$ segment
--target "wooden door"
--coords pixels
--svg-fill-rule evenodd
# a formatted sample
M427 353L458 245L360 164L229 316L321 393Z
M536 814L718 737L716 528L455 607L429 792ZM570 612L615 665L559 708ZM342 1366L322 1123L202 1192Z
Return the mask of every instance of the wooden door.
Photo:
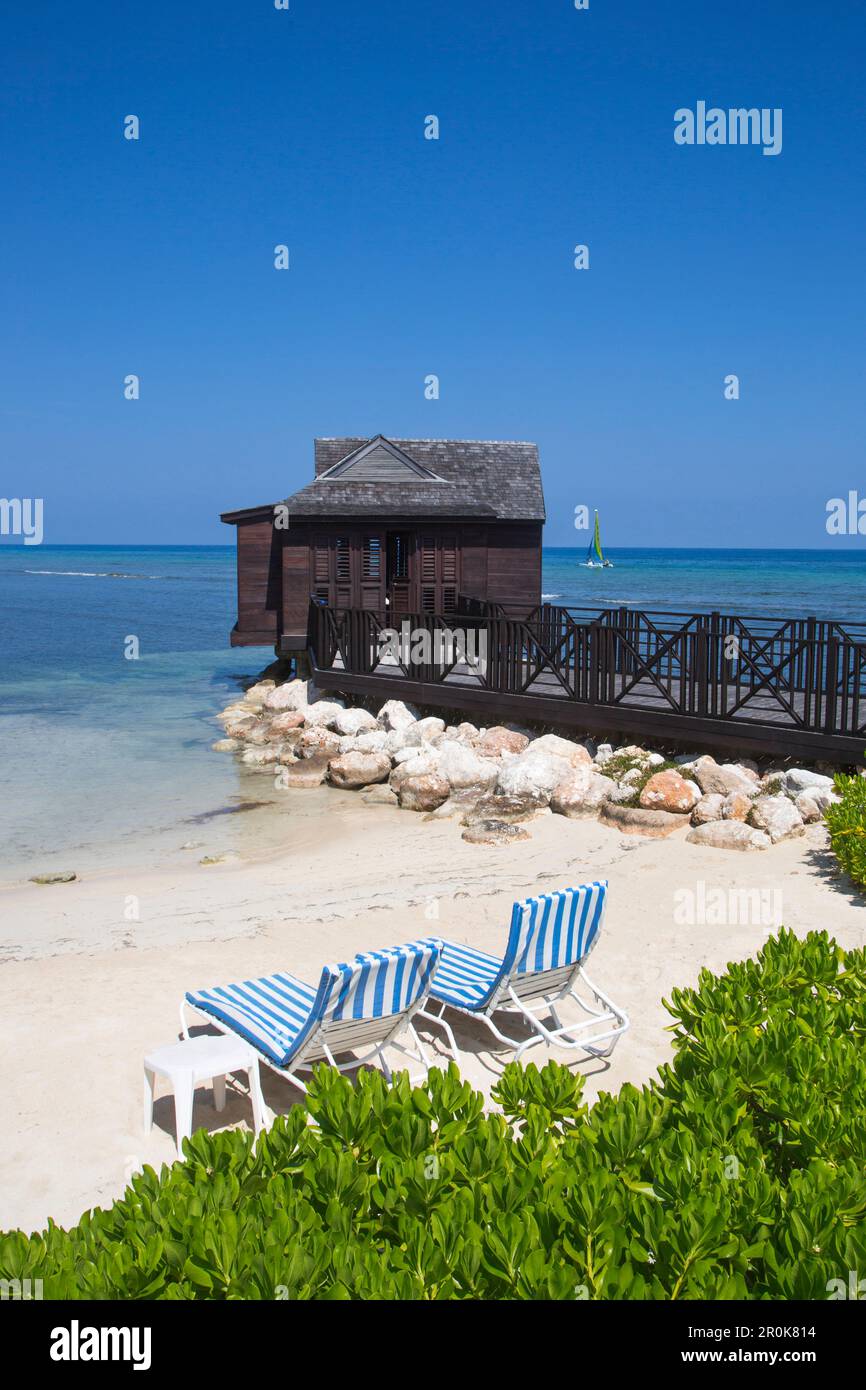
M421 612L452 613L456 607L459 584L459 548L456 535L452 533L427 533L419 536L417 564L420 606Z
M384 535L377 531L365 531L360 534L356 557L357 573L357 606L363 609L384 612L385 606L385 558Z

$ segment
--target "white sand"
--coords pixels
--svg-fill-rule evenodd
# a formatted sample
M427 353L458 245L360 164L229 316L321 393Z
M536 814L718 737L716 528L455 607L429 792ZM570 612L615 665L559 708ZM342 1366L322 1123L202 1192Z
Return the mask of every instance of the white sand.
M285 794L280 806L230 818L241 861L205 869L197 861L210 847L205 827L200 850L170 853L162 870L125 870L115 865L70 885L10 884L0 888L0 1006L4 1044L3 1122L0 1137L0 1228L39 1229L49 1216L68 1226L89 1206L107 1204L122 1192L130 1172L145 1162L158 1166L173 1159L173 1101L159 1093L152 1134L142 1135L142 1062L145 1051L178 1037L178 1004L185 990L284 968L315 984L323 962L435 932L501 953L515 897L606 876L611 886L606 928L589 965L591 976L630 1014L631 1028L620 1041L609 1066L594 1059L582 1064L589 1096L648 1079L670 1052L669 1018L660 1001L673 986L694 983L702 965L717 970L756 951L769 934L762 925L678 925L674 915L677 890L707 888L781 889L785 924L800 933L825 927L846 947L863 945L865 913L856 895L834 876L821 826L763 853L737 854L687 845L682 832L659 842L621 835L595 823L546 815L530 826L531 840L506 847L470 846L461 840L457 822L426 822L411 813L366 806L350 794L325 789ZM194 1122L212 1128L248 1122L248 1102L238 1090L218 1117L204 1089L198 1092ZM488 1091L501 1060L483 1050L479 1033L465 1071L473 1083ZM295 1089L264 1070L265 1098L274 1111L284 1111L298 1098ZM126 920L131 896L138 899L140 920ZM546 1050L538 1047L529 1057L543 1064Z

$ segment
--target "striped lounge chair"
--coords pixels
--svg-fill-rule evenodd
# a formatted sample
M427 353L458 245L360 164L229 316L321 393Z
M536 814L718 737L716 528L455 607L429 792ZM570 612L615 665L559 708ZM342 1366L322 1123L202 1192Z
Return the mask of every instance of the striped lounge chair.
M184 1037L189 1037L186 1010L187 1006L225 1032L238 1034L252 1044L263 1063L307 1091L297 1072L323 1059L342 1071L357 1068L376 1056L389 1082L392 1074L383 1053L388 1047L417 1058L427 1070L430 1064L411 1019L427 999L431 981L440 958L441 941L427 937L389 950L360 954L348 963L325 966L317 989L289 974L279 973L241 983L188 992L181 1004L181 1021ZM336 1055L368 1049L348 1062L337 1063ZM396 1039L406 1032L415 1043L415 1053Z
M586 977L583 964L598 939L603 922L608 884L603 881L533 897L514 904L510 931L504 957L497 957L470 946L445 941L428 1003L420 1016L443 1027L454 1061L462 1061L446 1012L450 1010L484 1023L497 1040L515 1050L515 1059L539 1043L577 1049L598 1056L608 1056L629 1023L627 1015ZM521 1040L507 1036L493 1020L499 1014L521 1021L532 1031ZM573 1024L563 1024L556 1007L568 996L589 1016ZM580 982L593 997L590 1003L576 992Z

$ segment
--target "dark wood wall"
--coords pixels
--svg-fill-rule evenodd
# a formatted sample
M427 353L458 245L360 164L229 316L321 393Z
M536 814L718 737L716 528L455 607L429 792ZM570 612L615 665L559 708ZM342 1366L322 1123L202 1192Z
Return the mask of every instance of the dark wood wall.
M336 606L384 610L390 538L399 533L407 550L407 579L391 588L391 614L396 617L405 612L448 611L459 593L497 602L516 614L528 611L541 601L541 523L440 522L425 524L372 520L368 523L294 521L287 530L274 529L272 515L238 522L238 624L232 636L233 644L279 643L285 651L305 647L308 605L311 593Z
M282 627L281 535L286 534L274 531L272 515L263 518L241 521L237 527L238 620L231 639L233 645L268 645L277 643Z

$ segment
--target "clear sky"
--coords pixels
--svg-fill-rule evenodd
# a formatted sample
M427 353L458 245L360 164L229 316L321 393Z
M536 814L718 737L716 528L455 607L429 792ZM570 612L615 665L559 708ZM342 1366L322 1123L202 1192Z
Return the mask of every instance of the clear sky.
M276 500L310 480L315 434L534 439L540 444L551 544L586 543L571 527L576 503L600 508L607 545L864 546L866 537L832 541L825 531L826 500L859 488L864 498L864 241L866 237L866 14L857 0L726 0L726 4L593 0L584 12L566 0L291 0L288 13L266 0L149 0L145 5L50 0L5 8L0 55L3 323L0 369L0 496L44 497L46 542L207 543L232 540L218 511ZM697 106L783 108L783 152L767 157L759 146L677 146L673 113ZM590 270L574 270L574 245L590 246ZM124 377L140 375L141 399L124 400ZM274 270L274 246L290 246L290 270ZM139 141L124 139L124 117L140 117ZM440 118L440 140L424 139L425 116ZM740 400L724 399L726 375L739 376ZM440 377L440 399L424 399L427 374Z

